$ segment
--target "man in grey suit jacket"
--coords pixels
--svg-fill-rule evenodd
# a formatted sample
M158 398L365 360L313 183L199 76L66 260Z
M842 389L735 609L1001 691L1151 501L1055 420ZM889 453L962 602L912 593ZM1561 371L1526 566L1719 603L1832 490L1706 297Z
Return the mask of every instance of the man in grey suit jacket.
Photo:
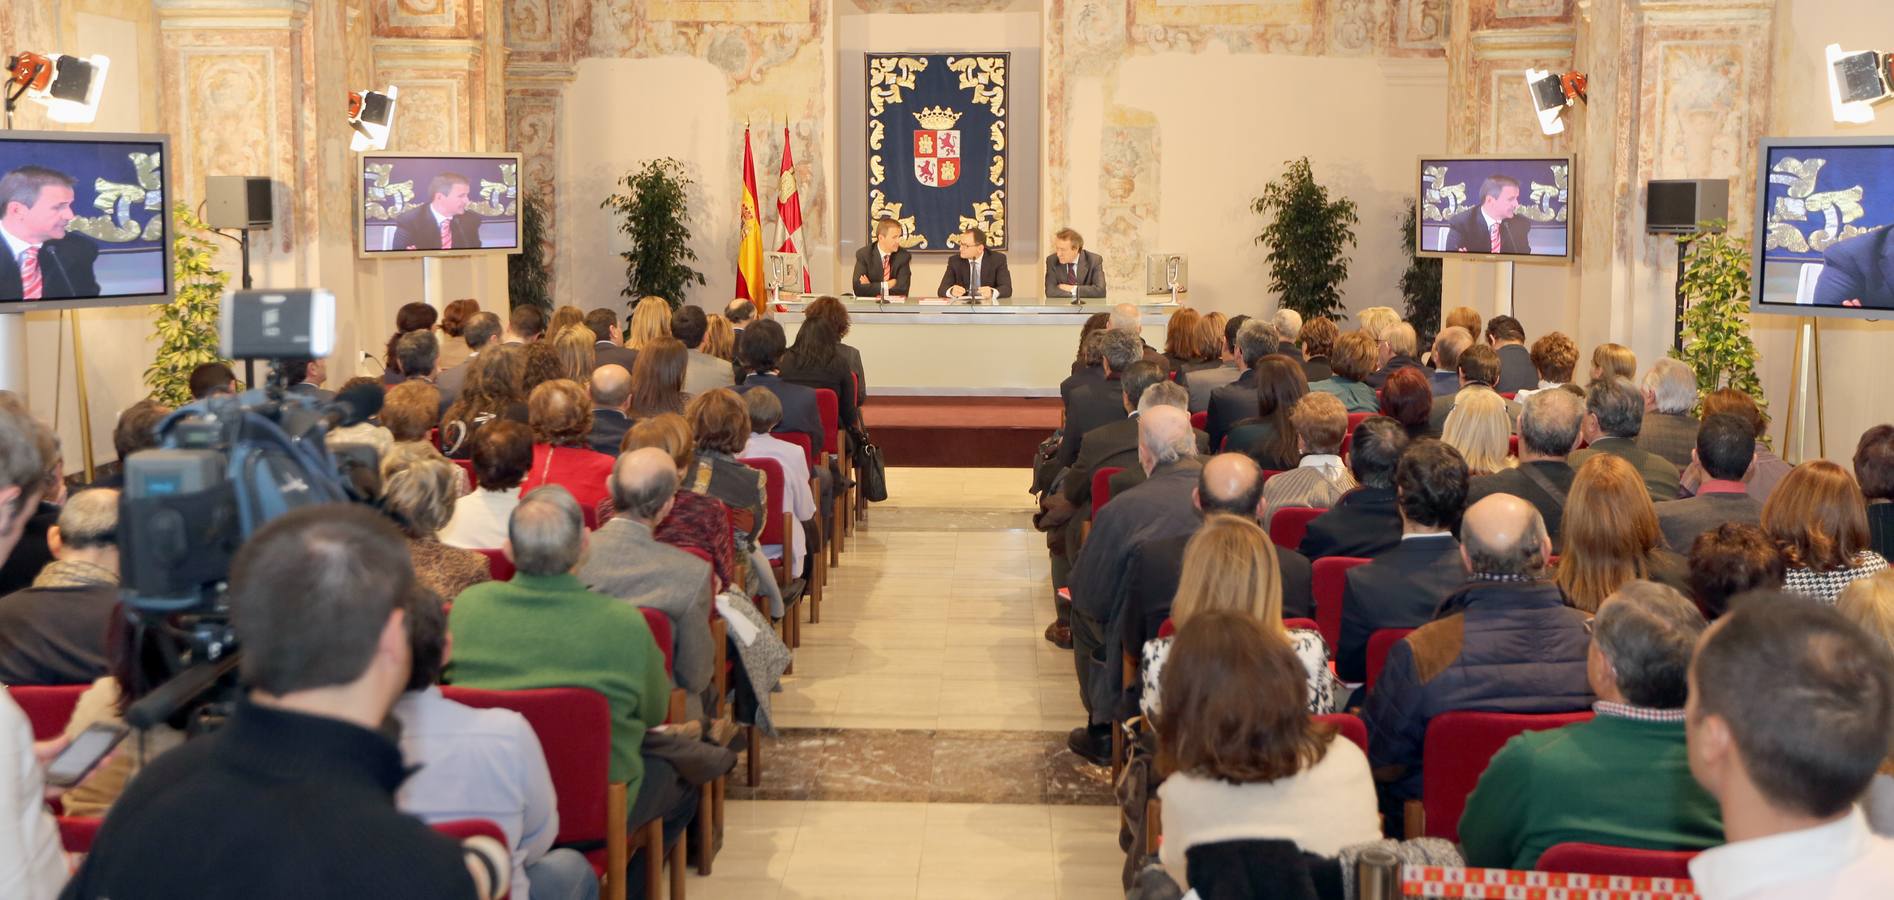
M1681 470L1689 467L1698 429L1698 420L1690 413L1698 398L1695 373L1681 361L1662 357L1654 363L1642 380L1642 391L1645 402L1645 413L1637 442L1639 447L1667 459Z
M1754 458L1753 427L1739 416L1724 413L1708 416L1698 430L1693 456L1706 474L1694 497L1655 504L1658 521L1666 542L1673 551L1688 555L1698 535L1726 522L1760 524L1762 503L1749 496L1743 478Z
M1064 228L1056 232L1054 238L1054 253L1046 257L1044 299L1072 299L1075 290L1078 298L1101 298L1106 296L1107 290L1102 258L1099 254L1084 250L1082 236L1073 229Z
M674 636L674 680L689 696L687 715L700 716L704 695L712 683L714 650L709 625L711 594L710 564L690 553L655 540L652 528L669 513L679 483L676 467L668 454L655 448L643 448L619 456L609 484L617 514L589 536L587 554L576 575L591 590L627 601L637 607L661 610L670 619Z
M692 397L721 387L735 386L734 369L730 362L701 351L708 331L708 316L698 307L687 304L674 313L671 323L672 335L688 349L683 392Z
M1624 378L1595 381L1587 391L1585 416L1582 423L1583 434L1589 446L1570 455L1569 461L1574 471L1581 469L1587 460L1601 453L1618 456L1630 463L1640 474L1654 503L1675 500L1680 496L1681 472L1671 461L1638 447L1637 440L1642 424L1644 405L1642 394Z

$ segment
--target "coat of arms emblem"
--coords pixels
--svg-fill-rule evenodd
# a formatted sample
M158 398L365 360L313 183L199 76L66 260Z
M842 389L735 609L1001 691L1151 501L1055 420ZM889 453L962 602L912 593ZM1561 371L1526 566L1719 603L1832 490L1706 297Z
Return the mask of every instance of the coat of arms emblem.
M921 127L913 132L914 151L913 156L914 173L918 181L926 186L943 188L951 186L957 182L961 172L961 150L960 133L953 128L962 114L942 107L929 107L914 115Z

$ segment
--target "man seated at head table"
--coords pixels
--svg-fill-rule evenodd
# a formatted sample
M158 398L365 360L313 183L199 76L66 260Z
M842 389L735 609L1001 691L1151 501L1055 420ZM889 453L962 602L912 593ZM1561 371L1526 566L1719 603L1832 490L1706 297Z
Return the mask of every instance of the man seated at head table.
M1046 257L1044 298L1101 298L1106 296L1107 289L1102 257L1097 253L1085 250L1083 237L1072 228L1062 228L1053 236L1054 253Z
M949 259L938 289L939 296L953 298L972 297L975 301L1006 299L1012 295L1012 285L1005 254L986 249L986 235L983 229L973 225L955 237L959 255Z
M904 231L900 222L884 216L876 221L874 241L856 252L855 264L851 285L856 296L879 296L884 288L889 296L904 296L908 295L911 276L911 253L899 244Z

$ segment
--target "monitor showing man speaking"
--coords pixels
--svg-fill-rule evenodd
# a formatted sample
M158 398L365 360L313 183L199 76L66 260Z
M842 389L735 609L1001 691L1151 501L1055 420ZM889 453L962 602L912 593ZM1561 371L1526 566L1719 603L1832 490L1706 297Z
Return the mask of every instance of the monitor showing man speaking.
M1468 158L1422 158L1420 170L1417 248L1423 255L1474 254L1521 257L1569 257L1570 212L1572 205L1569 158L1472 157Z
M487 252L509 253L519 251L519 166L517 153L445 155L373 154L363 156L362 254L367 255L463 255Z
M1752 309L1758 312L1888 319L1894 311L1894 137L1795 139L1766 138L1759 153L1758 212L1754 227Z
M163 302L169 298L170 274L164 183L164 138L157 135L98 136L62 133L0 132L0 271L0 309L40 309L131 302Z

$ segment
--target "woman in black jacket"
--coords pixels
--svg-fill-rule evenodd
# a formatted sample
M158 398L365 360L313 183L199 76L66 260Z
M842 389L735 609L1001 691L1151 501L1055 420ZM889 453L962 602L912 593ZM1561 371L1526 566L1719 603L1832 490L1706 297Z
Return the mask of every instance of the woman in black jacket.
M816 389L833 390L837 396L840 425L852 435L859 431L859 409L855 378L841 343L850 328L847 309L836 297L824 296L811 303L804 311L804 320L793 343L780 361L780 375L786 381Z

